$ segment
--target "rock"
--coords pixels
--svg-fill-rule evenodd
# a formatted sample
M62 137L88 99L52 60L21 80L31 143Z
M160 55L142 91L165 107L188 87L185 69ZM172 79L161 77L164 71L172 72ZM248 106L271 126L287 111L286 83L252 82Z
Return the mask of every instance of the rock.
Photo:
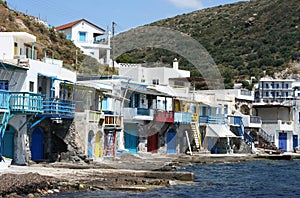
M35 197L34 194L31 193L27 195L27 198L34 198Z
M47 193L49 194L53 194L55 192L51 190L48 190Z
M61 191L59 189L55 189L53 190L55 193L59 193Z

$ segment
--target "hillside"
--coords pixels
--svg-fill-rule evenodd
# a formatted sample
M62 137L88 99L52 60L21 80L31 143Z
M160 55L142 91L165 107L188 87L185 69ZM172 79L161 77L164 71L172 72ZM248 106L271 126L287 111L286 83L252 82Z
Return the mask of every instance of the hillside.
M0 31L3 32L19 32L17 31L27 32L36 36L37 38L37 42L36 46L38 50L38 59L43 59L44 55L44 49L47 53L47 57L58 59L64 61L64 67L66 67L73 70L77 69L79 71L90 73L95 73L95 71L89 71L92 69L87 69L86 63L87 64L96 62L83 54L80 49L75 46L72 41L68 40L63 33L57 33L52 26L49 28L46 24L39 20L35 17L10 9L7 5L5 1L0 0ZM76 50L77 52L77 60L78 66L75 65L76 61Z
M257 1L238 2L238 3L205 9L163 20L148 25L152 25L166 27L180 31L189 35L195 39L206 48L213 58L220 70L227 88L231 88L234 82L242 81L252 76L261 77L265 71L269 75L273 76L275 72L279 72L287 68L291 68L294 64L300 61L300 0L294 0L285 1L281 0L255 0ZM143 49L141 50L135 50L119 57L117 61L138 62L147 62L149 61L169 63L178 55L172 53L161 49ZM181 57L180 64L182 69L192 68L190 64ZM195 69L191 69L193 76L200 76L199 72ZM289 69L288 73L297 72L297 69Z

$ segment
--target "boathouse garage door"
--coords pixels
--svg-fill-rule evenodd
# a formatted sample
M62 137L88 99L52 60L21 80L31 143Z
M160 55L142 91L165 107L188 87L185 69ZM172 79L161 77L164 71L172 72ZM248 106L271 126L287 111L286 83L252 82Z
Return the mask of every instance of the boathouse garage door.
M147 152L157 153L158 147L158 132L154 132L150 133L150 134L147 139Z
M35 128L33 132L32 133L30 151L31 149L31 158L34 162L35 161L43 160L44 156L44 134L40 128Z
M137 131L132 131L126 130L125 133L125 147L129 152L134 154L137 153L138 141Z
M279 144L278 144L280 149L284 152L288 151L287 150L287 133L279 133Z
M6 128L6 129L3 140L2 149L2 155L8 158L9 158L13 159L14 155L14 139L15 131L12 127L8 125Z
M94 132L92 131L91 130L88 134L88 158L93 158L93 148L92 141L94 136Z
M167 134L167 154L176 154L176 147L177 143L176 138L176 131L174 129L170 129Z

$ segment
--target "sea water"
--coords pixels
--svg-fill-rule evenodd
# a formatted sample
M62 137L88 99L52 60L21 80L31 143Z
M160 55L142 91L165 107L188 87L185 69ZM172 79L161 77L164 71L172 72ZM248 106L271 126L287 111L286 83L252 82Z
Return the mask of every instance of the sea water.
M116 197L120 198L124 197L138 197L142 198L149 197L157 197L161 198L166 197L220 197L289 197L300 197L300 160L296 160L288 161L284 160L280 161L262 160L255 160L246 162L234 163L212 164L199 164L180 168L178 171L190 171L195 173L195 184L175 185L151 190L147 192L128 192L104 190L79 192L73 193L64 193L50 196L53 197L93 197L91 198L105 197L109 198Z

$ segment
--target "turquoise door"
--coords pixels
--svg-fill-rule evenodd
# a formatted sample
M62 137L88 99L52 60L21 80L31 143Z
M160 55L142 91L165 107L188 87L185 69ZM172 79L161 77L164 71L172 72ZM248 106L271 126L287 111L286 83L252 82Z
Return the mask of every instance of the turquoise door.
M279 133L279 148L284 152L288 151L287 150L287 133Z
M135 154L133 153L137 153L138 149L137 150L138 144L138 140L137 131L132 131L126 130L125 133L125 147L129 152Z
M37 160L35 161L42 160L43 160L44 156L44 134L40 128L35 128L32 134L31 144L30 148L31 152L31 156L32 160Z
M173 129L172 129L168 131L167 136L167 154L174 154L178 153L176 151L177 140L176 142L176 131Z
M13 128L9 126L7 126L5 134L3 139L2 150L2 155L6 157L11 158L13 159L14 155L14 138L15 132Z

